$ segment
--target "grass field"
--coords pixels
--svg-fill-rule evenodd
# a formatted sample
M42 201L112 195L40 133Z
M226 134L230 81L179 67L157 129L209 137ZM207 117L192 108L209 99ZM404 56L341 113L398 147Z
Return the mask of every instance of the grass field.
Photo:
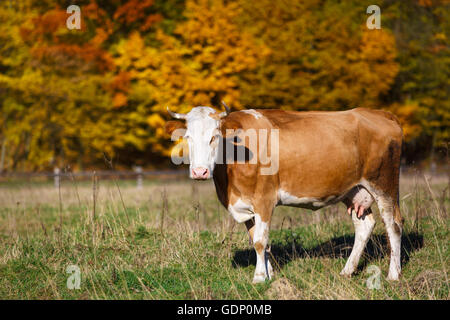
M313 212L296 208L280 207L275 211L270 234L271 252L278 270L272 281L256 285L251 284L256 260L254 250L249 244L245 226L236 224L218 202L212 183L187 181L157 182L145 181L143 189L136 188L133 181L99 181L94 185L90 182L63 181L59 189L48 183L0 182L0 299L449 299L448 273L450 253L449 248L449 182L446 176L425 179L422 174L401 178L401 208L405 221L402 243L402 262L403 271L401 281L392 283L385 280L388 270L389 256L384 227L375 205L377 224L359 267L359 272L350 279L339 276L352 247L354 237L353 226L343 204ZM381 268L381 288L370 290L365 282L372 274L367 272L370 264ZM65 271L70 264L79 267L81 278L80 289L68 290L67 281L71 275Z

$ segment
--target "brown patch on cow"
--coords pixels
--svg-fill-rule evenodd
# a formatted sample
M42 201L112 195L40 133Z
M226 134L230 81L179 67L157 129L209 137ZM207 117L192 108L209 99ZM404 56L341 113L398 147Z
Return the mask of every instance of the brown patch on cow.
M166 122L165 127L165 132L170 135L177 129L187 128L184 122L179 121L175 120L171 120L171 121Z
M256 242L254 245L255 250L259 253L260 253L264 250L264 246L259 242Z
M365 170L364 177L370 182L379 190L392 199L397 200L399 192L399 183L400 161L403 135L402 130L395 116L386 111L374 110L371 113L377 117L370 118L372 127L368 132L363 134L364 138L363 143L368 146L367 155L365 161ZM367 114L366 109L361 113ZM399 217L398 222L401 222L401 217Z
M394 218L394 230L396 234L401 234L402 232L401 224L400 226L397 221L396 222Z
M207 115L215 120L220 120L221 118L220 113L216 112L214 113L210 113Z
M242 128L242 124L239 121L231 119L226 118L222 120L220 126L220 130L223 136L225 136L227 132L227 130L230 130L237 131L237 130Z
M398 203L396 203L394 207L394 212L393 217L394 215L394 220L395 228L396 232L401 233L402 231L403 226L404 222L404 218L401 215L401 214Z

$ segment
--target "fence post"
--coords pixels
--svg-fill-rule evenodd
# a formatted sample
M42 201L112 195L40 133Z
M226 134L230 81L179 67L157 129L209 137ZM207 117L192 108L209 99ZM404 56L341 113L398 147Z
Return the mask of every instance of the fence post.
M3 138L2 141L1 146L0 163L0 173L3 172L4 164L5 155L6 149L6 138Z
M138 189L142 189L143 183L143 176L142 174L143 170L141 166L136 166L135 165L134 170L137 174L137 187Z
M55 188L59 188L60 184L60 169L57 167L55 167L54 170L54 182Z

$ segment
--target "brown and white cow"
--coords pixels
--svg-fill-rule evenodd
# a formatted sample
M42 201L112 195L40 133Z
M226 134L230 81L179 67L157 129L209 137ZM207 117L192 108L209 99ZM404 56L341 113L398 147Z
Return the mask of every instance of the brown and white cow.
M213 177L218 197L221 202L237 222L245 223L257 254L257 262L253 282L261 282L272 277L273 271L266 252L271 218L275 207L280 205L300 207L314 210L340 202L345 203L351 216L355 229L355 240L351 254L341 274L349 277L355 270L375 224L371 208L372 202L376 202L387 230L391 252L388 280L398 280L401 270L400 262L402 222L398 201L399 191L399 171L402 140L402 130L395 116L385 111L360 108L336 112L301 112L261 109L219 113L208 107L196 107L186 114L170 112L173 117L186 121L169 121L166 125L166 132L171 133L178 128L186 128L184 137L189 144L190 177L194 179L208 179ZM271 174L262 174L262 169L272 166L265 161L250 161L265 151L278 161L278 169ZM231 161L223 148L245 148L245 161ZM249 142L248 130L256 131L259 139L264 132L276 131L278 135L267 135L267 139L258 140L257 146ZM232 129L237 130L231 135L227 134Z

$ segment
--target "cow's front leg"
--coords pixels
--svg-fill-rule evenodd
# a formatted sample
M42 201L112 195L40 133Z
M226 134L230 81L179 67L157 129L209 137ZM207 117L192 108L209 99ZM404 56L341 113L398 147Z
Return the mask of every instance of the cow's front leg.
M257 258L256 265L255 273L254 274L253 283L258 283L263 282L267 279L271 279L273 275L273 269L271 265L269 260L268 253L266 249L268 243L269 233L270 216L266 217L262 217L258 214L255 214L253 237L253 243L256 253Z

